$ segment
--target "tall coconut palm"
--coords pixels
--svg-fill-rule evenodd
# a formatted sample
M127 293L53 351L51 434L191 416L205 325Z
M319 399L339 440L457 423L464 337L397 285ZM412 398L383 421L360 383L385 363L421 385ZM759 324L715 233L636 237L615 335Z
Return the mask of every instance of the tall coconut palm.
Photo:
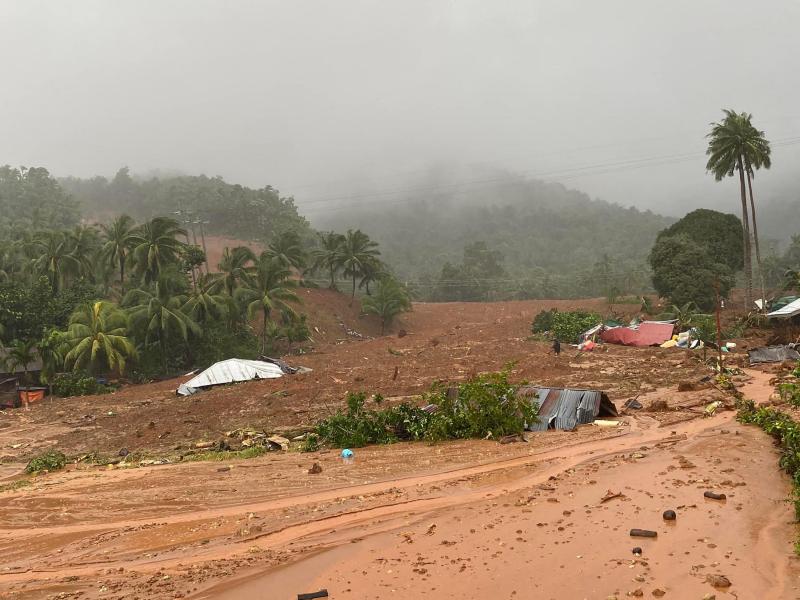
M85 370L96 374L109 371L124 373L128 360L136 357L136 350L128 335L128 320L126 314L116 304L105 301L97 301L77 306L70 319L64 344L67 350L64 357L65 367L77 370Z
M301 239L298 233L294 231L285 231L272 241L268 246L266 253L275 261L280 265L286 268L294 268L300 271L306 267L307 255L302 243Z
M120 281L120 289L124 294L125 282L125 267L130 252L133 247L136 240L136 225L133 219L127 215L122 215L107 225L102 225L102 231L104 240L104 244L102 250L104 258L108 261L118 266Z
M36 234L29 243L29 252L33 255L32 266L34 272L44 275L48 278L55 294L64 286L65 277L69 273L76 273L80 267L80 262L73 254L73 245L70 238L62 231L47 231Z
M746 142L743 155L749 194L752 224L752 231L757 263L760 277L762 298L766 301L766 290L765 277L761 257L752 182L755 176L755 171L762 168L769 169L771 165L771 147L763 132L756 129L752 124L752 114L743 113L741 117L745 119L749 129L749 135ZM766 311L766 302L761 305Z
M185 244L176 238L180 235L186 236L186 230L180 227L179 223L174 219L166 217L157 217L138 227L133 235L132 248L130 254L138 271L143 277L145 283L152 283L158 280L163 270L167 267L178 263L180 259L182 250Z
M359 230L348 230L344 238L340 251L340 263L346 277L352 278L352 286L351 305L355 295L358 277L362 275L365 269L366 263L375 260L381 253L377 250L378 244L370 239L368 235Z
M128 307L131 325L145 346L155 343L159 344L164 371L167 371L167 345L169 340L176 336L184 342L188 340L190 334L198 336L202 333L201 328L185 310L187 298L178 292L175 280L164 273L150 289L135 289L128 292L123 301L123 306Z
M314 269L328 272L330 279L329 289L336 289L336 275L341 266L342 254L341 250L346 236L335 232L331 231L329 232L319 233L320 247L312 252Z
M749 144L752 142L755 130L749 122L747 116L739 114L732 110L724 109L725 117L722 121L711 124L712 130L707 136L709 143L707 151L708 158L706 170L714 175L716 180L720 181L727 176L733 176L738 170L739 177L742 214L744 250L745 292L745 307L748 311L752 305L752 254L750 237L751 233L745 180L746 176L745 156L749 150Z
M259 256L253 272L247 274L242 286L235 291L235 297L240 304L245 307L250 318L254 318L260 311L263 319L262 328L262 352L267 352L269 326L272 312L277 310L291 317L296 314L289 303L297 303L301 301L293 290L297 287L297 282L288 278L291 274L290 270L273 259L267 251Z
M256 260L255 255L250 248L241 246L231 249L226 247L223 252L221 260L218 265L219 273L211 273L212 285L211 291L215 293L225 292L228 296L233 297L235 291L241 284L245 278L253 269L253 264Z

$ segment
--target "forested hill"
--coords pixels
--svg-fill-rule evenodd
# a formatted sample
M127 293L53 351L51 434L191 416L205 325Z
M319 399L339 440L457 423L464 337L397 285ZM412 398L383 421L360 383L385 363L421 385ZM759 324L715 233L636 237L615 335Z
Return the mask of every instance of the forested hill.
M646 258L658 232L672 223L671 219L645 211L590 199L587 195L558 184L518 180L488 185L457 187L401 200L364 202L344 208L308 213L313 225L319 229L361 228L380 243L384 257L400 276L416 283L422 296L440 299L475 299L489 291L479 283L490 280L491 288L500 293L498 297L533 297L591 295L633 292L650 286ZM482 262L473 252L494 254L489 258L498 263L491 268L471 267L470 262ZM465 249L476 242L485 242L485 249L473 245L465 258ZM458 286L453 280L473 280L467 286ZM488 273L498 267L503 271L494 276Z
M293 230L309 241L314 237L307 220L299 215L291 197L282 197L273 187L254 189L226 182L219 177L172 175L142 178L131 176L127 168L121 168L113 178L98 177L83 179L71 177L59 179L60 186L78 203L82 216L89 220L104 221L124 213L140 222L158 215L174 216L180 220L203 220L207 231L244 240L264 242L287 230Z

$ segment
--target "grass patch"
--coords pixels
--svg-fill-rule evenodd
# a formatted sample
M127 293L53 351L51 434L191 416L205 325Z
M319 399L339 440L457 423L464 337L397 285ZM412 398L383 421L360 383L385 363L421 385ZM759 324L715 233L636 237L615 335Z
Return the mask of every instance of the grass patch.
M255 458L266 454L269 450L263 446L251 446L251 447L236 451L210 451L183 456L182 462L210 461L222 461L236 459L246 459Z
M27 479L20 479L7 484L0 485L0 493L4 492L15 491L19 489L31 486L32 484L31 480Z

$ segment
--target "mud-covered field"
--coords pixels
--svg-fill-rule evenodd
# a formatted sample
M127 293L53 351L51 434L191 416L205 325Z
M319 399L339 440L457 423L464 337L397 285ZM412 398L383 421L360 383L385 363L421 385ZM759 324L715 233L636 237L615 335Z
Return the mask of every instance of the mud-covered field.
M762 431L737 424L730 409L703 419L703 407L725 395L711 384L699 352L605 346L583 355L568 347L558 358L548 353L549 344L528 340L530 321L539 309L555 306L607 309L601 302L534 301L491 304L420 304L398 324L408 335L376 337L377 324L360 318L345 298L326 290L309 291L306 305L316 328L313 352L292 359L314 370L308 374L221 388L182 399L173 394L179 380L129 387L107 396L58 400L0 415L0 486L0 598L288 598L326 588L330 598L684 598L796 598L799 590L793 544L796 534L786 478L777 468L777 450ZM335 449L312 453L275 452L249 459L176 463L181 453L199 440L216 440L235 427L251 426L270 432L296 431L336 409L347 391L378 392L390 398L421 394L436 380L459 381L474 373L499 369L513 361L512 380L604 389L618 406L636 396L646 408L624 414L620 427L580 426L577 431L527 434L527 441L503 445L491 440L404 444L357 449L354 464L343 464ZM83 462L14 486L28 456L52 446L72 456L95 452L113 457L122 447L139 456L164 457L172 464L131 468L101 467ZM737 381L747 396L764 402L771 392L768 374L748 369ZM657 538L631 538L630 528L654 529ZM727 494L725 501L704 499L707 489ZM675 522L661 519L666 509L677 511ZM667 410L647 410L663 399Z

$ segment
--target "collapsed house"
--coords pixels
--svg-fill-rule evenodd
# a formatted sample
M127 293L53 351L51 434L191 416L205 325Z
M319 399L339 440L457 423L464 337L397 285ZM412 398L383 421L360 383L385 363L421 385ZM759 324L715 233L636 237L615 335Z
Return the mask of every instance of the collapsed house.
M624 327L615 327L604 329L600 334L600 338L604 342L638 347L659 346L672 338L674 327L674 322L654 321L643 321L636 326Z
M279 360L262 357L263 360L229 359L217 362L177 388L176 393L183 396L191 395L214 386L263 379L273 379L300 372L307 372L311 369L300 367L292 367Z
M774 310L767 314L768 319L769 318L790 319L800 314L800 299L795 299L779 307L777 302L773 306Z
M618 413L615 406L604 392L593 390L558 388L548 388L528 385L521 387L517 393L523 397L537 402L539 406L539 422L527 425L528 431L542 431L550 429L573 430L580 424L590 424L598 417L617 417Z

